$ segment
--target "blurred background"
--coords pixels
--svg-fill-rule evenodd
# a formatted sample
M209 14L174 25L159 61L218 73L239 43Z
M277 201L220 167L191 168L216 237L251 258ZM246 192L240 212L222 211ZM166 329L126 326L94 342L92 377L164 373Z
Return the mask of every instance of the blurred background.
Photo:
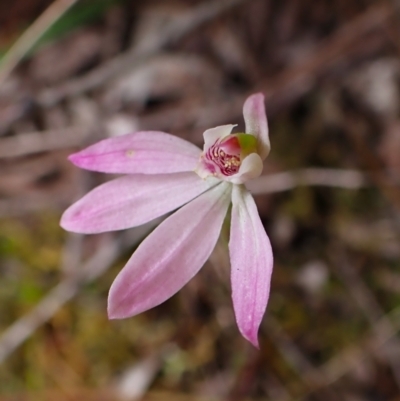
M399 401L400 397L400 110L400 1L340 0L18 0L0 2L0 401L227 400ZM199 274L175 296L157 308L123 321L107 321L106 311L107 293L112 281L139 243L160 221L124 232L85 236L64 232L59 226L60 213L75 200L111 176L79 170L67 161L68 154L104 138L140 130L163 130L202 146L202 132L209 127L236 122L243 129L241 109L246 96L257 91L265 93L272 149L261 177L250 184L276 257L270 300L260 331L260 351L253 348L238 334L230 298L229 269L225 231L210 259Z

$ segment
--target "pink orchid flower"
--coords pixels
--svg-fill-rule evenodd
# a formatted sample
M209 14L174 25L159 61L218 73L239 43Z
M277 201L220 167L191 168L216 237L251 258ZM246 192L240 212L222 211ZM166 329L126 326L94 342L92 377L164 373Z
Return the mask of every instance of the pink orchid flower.
M203 151L187 141L163 132L138 132L101 141L69 157L74 164L85 169L109 173L128 174L97 187L66 210L61 219L61 226L68 231L90 234L123 229L141 225L176 209L181 208L165 220L143 241L114 281L109 292L108 313L111 319L126 318L140 313L160 304L175 294L197 273L207 260L216 244L229 207L232 202L229 248L231 264L231 280L233 304L237 323L241 334L258 348L258 330L268 301L273 261L271 246L260 219L254 200L243 184L261 174L264 160L269 153L270 147L263 94L254 94L247 99L243 108L246 133L231 134L234 125L224 125L204 131L204 147Z

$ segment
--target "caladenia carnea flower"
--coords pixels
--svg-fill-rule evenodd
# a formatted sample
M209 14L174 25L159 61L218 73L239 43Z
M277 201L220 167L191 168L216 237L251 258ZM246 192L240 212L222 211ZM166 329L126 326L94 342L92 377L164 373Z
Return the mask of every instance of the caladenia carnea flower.
M270 147L263 94L254 94L246 100L243 109L246 132L231 134L234 125L224 125L204 131L204 151L183 139L161 132L139 132L104 140L70 156L70 160L79 167L100 172L127 174L97 187L66 210L61 219L61 226L69 231L91 234L124 229L141 225L176 209L181 208L165 220L142 242L114 281L109 292L108 313L111 319L125 318L138 314L164 302L178 291L199 271L210 255L217 241L230 204L232 204L229 249L231 265L231 282L233 303L237 324L242 335L258 348L258 330L268 301L273 261L271 246L260 219L254 200L245 187L245 182L260 175L263 167L263 161L269 153Z

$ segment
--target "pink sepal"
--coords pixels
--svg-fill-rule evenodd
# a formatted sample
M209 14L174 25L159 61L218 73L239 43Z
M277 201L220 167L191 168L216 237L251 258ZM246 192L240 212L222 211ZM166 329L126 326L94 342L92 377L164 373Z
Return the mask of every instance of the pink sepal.
M259 216L254 200L248 191L242 186L235 185L232 192L232 211L229 247L231 263L231 274L232 296L236 320L240 331L245 338L258 348L258 330L268 302L273 264L273 258L271 246Z
M160 304L172 296L184 286L200 269L209 257L218 239L223 221L230 203L231 185L225 183L221 183L186 205L158 226L141 244L119 274L110 288L108 306L108 314L111 319L118 319L133 316Z
M193 172L183 172L179 173L150 175L128 175L111 181L97 187L76 202L65 211L61 219L61 226L68 231L90 234L116 230L120 230L140 225L152 220L181 206L218 183L218 180L212 177L203 180Z
M189 142L177 137L163 132L147 131L142 131L129 134L123 136L106 139L88 147L77 153L70 155L69 160L79 167L84 169L108 173L125 174L135 174L139 173L150 174L161 174L188 171L194 171L197 165L201 150Z

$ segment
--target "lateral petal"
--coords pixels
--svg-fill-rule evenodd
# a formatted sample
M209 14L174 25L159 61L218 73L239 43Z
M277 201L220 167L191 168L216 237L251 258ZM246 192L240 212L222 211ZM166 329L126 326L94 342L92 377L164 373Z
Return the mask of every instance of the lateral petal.
M258 349L258 330L268 302L273 262L273 256L270 242L262 224L253 198L244 187L235 185L232 194L232 213L229 248L231 263L231 274L232 296L236 319L241 334Z
M221 183L187 204L158 226L141 244L119 274L110 288L108 304L108 314L111 319L124 318L138 314L160 304L169 298L182 288L200 269L206 261L214 248L220 233L221 227L230 203L231 185L227 183Z
M82 233L90 234L116 230L120 230L141 225L175 209L181 206L218 183L220 181L212 177L202 180L196 173L190 172L168 174L148 175L128 175L108 182L94 189L67 209L62 216L60 224L65 230Z
M208 129L203 133L204 143L204 152L206 152L209 148L211 146L219 139L221 139L227 136L231 133L232 130L236 125L229 124L229 125L218 126L213 128Z
M189 142L175 136L166 133L153 131L141 131L130 134L106 139L88 147L77 153L70 155L69 160L79 167L84 169L108 173L125 174L135 174L139 173L150 174L161 174L185 171L194 171L198 162L201 152L199 148Z
M263 161L268 156L270 149L270 145L268 125L266 115L264 101L264 96L261 92L248 97L243 106L243 113L247 134L251 134L257 137L258 148L258 152Z

